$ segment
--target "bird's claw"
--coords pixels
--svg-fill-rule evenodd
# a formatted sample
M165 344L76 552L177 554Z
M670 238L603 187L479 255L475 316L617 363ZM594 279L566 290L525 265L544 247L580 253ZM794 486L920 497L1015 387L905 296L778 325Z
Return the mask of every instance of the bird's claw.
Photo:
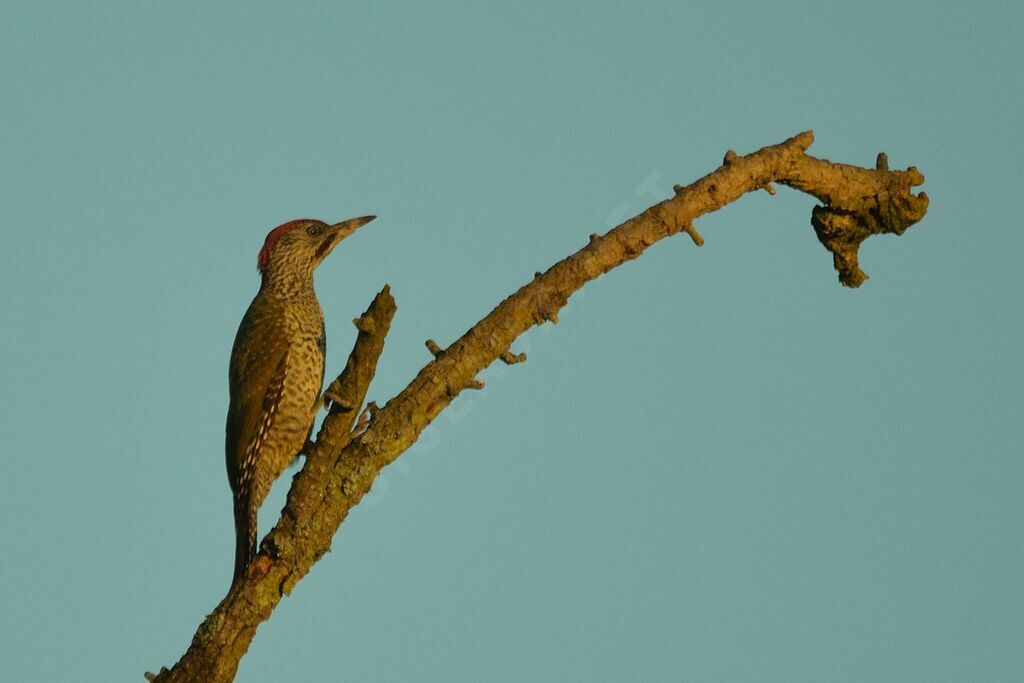
M356 423L351 433L355 436L360 435L365 432L368 427L377 408L376 404L374 402L370 402L364 409L358 418Z
M325 409L330 410L333 404L342 410L351 411L356 407L335 392L330 387L322 393L322 402Z

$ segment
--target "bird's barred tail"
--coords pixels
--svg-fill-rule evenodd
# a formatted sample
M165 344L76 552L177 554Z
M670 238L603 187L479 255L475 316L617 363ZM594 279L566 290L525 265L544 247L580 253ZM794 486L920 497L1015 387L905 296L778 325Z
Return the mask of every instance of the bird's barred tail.
M257 553L257 516L256 511L250 503L247 495L235 495L234 500L234 508L236 544L234 571L232 583L236 582L245 575L246 569Z

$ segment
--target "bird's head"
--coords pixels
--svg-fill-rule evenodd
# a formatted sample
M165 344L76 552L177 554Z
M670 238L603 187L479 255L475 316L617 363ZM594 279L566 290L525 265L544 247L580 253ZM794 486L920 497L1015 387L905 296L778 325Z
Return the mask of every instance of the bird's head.
M278 276L293 277L311 277L313 271L339 243L361 227L375 218L375 216L362 216L331 225L315 219L300 219L287 222L269 231L258 257L258 268L265 278Z

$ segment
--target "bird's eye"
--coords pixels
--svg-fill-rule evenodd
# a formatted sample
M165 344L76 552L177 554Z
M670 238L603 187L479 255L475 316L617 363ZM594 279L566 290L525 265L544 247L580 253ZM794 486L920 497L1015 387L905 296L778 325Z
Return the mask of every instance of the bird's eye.
M307 229L307 233L312 236L318 236L322 234L322 230L321 226L317 225L310 225Z

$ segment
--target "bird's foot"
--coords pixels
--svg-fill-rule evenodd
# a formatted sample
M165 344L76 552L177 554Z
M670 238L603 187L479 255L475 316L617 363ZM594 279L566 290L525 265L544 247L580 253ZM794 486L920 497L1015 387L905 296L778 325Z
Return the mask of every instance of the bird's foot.
M352 431L353 436L358 436L364 433L368 427L374 415L378 408L375 402L369 402L360 415Z
M355 406L328 387L323 393L321 398L324 408L330 411L332 406L336 406L343 411L351 411L355 409Z

